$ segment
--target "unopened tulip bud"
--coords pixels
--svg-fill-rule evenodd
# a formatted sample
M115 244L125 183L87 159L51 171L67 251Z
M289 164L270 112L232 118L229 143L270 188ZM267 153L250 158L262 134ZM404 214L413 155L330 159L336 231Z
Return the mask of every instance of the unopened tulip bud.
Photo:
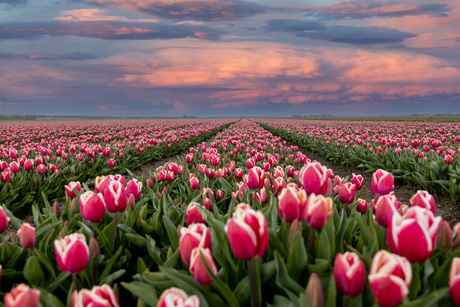
M217 190L216 193L216 200L218 201L222 200L224 196L223 197L223 193L222 190Z
M94 261L95 260L99 257L100 253L99 244L98 246L97 240L93 237L91 237L89 243L89 258Z
M37 186L38 182L37 178L34 178L33 183L34 186Z
M289 245L292 241L296 233L303 231L300 223L298 219L295 219L291 224L289 231L288 238L288 243Z
M11 240L13 244L13 245L17 245L18 241L18 236L12 231L9 232Z
M440 225L438 231L436 238L436 246L444 250L448 250L452 249L453 244L452 231L447 221L443 220Z
M59 218L61 214L61 210L58 202L56 200L53 205L53 214L58 218Z
M72 213L77 213L78 211L78 203L76 198L73 198L71 202L71 209Z
M68 233L68 228L69 222L67 219L64 223L63 227L62 227L60 232L59 234L59 238L65 237Z
M133 211L135 207L135 198L133 194L129 194L129 197L127 202L129 206L130 206Z
M189 270L194 279L202 285L209 285L212 283L212 279L207 270L203 261L202 256L211 270L212 274L217 275L217 268L210 249L208 248L197 247L192 250L190 258L190 265Z
M153 188L153 182L151 178L148 178L146 181L147 186L149 186L149 188Z
M312 307L322 307L326 304L325 303L324 293L322 288L321 283L317 275L318 274L312 273L308 282L307 287L305 293L305 297L307 302L307 306Z
M356 208L356 210L362 214L364 214L366 213L368 209L367 202L365 199L358 198Z
M76 173L75 166L72 166L71 169L71 173L74 174Z

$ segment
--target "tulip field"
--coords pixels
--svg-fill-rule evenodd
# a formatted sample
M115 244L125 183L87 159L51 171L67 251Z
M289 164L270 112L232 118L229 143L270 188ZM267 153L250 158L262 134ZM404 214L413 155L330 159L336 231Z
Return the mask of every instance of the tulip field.
M290 120L185 119L171 121L157 120L78 122L1 123L0 158L1 184L0 209L0 295L3 306L361 306L460 306L460 223L452 227L436 213L434 192L446 193L455 201L458 197L460 124L346 122ZM310 148L336 162L354 166L372 174L372 181L366 182L360 173L343 178L304 153L299 146ZM395 179L416 183L421 188L407 204L401 203L393 190ZM137 177L134 172L139 166L155 163L155 168ZM361 197L363 186L370 186L373 196L372 202Z

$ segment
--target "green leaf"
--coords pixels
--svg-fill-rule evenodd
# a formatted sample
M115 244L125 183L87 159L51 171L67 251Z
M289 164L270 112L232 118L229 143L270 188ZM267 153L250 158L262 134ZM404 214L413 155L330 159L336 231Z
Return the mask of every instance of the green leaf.
M123 275L124 275L126 271L125 269L121 269L107 276L99 282L100 285L107 284L112 284L115 280L119 278Z
M51 293L46 290L46 289L38 287L37 289L40 291L40 301L42 306L47 306L64 307L64 306L58 298Z
M449 298L449 288L442 288L432 292L427 296L426 297L417 299L410 302L401 306L402 307L420 307L433 306L437 306L437 302L445 298Z
M143 248L145 248L147 244L147 239L144 237L137 234L131 233L126 233L125 236L128 240L137 246Z
M130 283L122 282L121 283L122 286L129 291L135 296L138 297L143 300L143 302L149 305L150 306L154 307L158 304L158 300L155 294L157 292L156 291L154 287L148 284L135 281Z
M107 263L105 268L101 274L100 276L100 280L102 280L108 276L114 264L115 264L123 249L123 246L120 246L118 250L116 252L111 258L109 262Z
M53 281L53 282L46 287L47 290L51 292L54 292L58 287L62 285L62 283L72 274L65 272L61 272Z
M299 293L304 291L304 288L301 286L288 275L287 269L279 253L276 251L274 252L276 263L276 269L278 274L276 276L276 284L287 292L289 297L293 297L297 298Z
M297 232L294 236L290 246L289 253L287 261L287 269L290 275L294 280L298 280L302 274L307 264L307 254L305 245L305 241L302 236L300 232Z
M173 249L178 249L179 247L179 243L180 239L179 234L176 227L174 225L170 218L165 215L162 217L165 228L168 234L169 240Z
M45 276L43 271L40 265L40 262L37 256L30 256L27 260L23 272L24 276L30 284L39 285L41 280L43 280Z

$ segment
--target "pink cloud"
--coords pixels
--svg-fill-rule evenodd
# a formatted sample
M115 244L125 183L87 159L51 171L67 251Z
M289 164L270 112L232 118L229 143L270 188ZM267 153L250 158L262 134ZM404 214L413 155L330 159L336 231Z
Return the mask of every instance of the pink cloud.
M131 19L121 16L112 16L108 15L106 10L98 9L78 9L72 10L61 11L61 16L54 18L55 20L64 21L105 21L128 22L138 22L155 23L159 20L151 19Z

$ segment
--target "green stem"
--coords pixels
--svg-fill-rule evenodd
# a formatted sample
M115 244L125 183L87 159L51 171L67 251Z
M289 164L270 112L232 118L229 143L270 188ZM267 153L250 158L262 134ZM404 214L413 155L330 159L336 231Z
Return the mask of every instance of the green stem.
M118 249L120 245L120 242L118 228L118 212L115 212L115 227L116 225L115 232L115 250L119 250Z
M309 237L307 243L307 252L308 252L312 255L314 255L315 249L316 231L315 229L311 228L310 231Z
M76 273L73 273L72 276L72 281L75 286L75 288L78 292L77 282L77 278Z
M259 291L258 287L254 270L253 261L254 260L249 260L248 262L247 260L251 289L251 297L252 307L259 307L261 306L261 302L259 300Z
M92 286L95 286L96 282L96 267L95 260L91 260L92 264Z

